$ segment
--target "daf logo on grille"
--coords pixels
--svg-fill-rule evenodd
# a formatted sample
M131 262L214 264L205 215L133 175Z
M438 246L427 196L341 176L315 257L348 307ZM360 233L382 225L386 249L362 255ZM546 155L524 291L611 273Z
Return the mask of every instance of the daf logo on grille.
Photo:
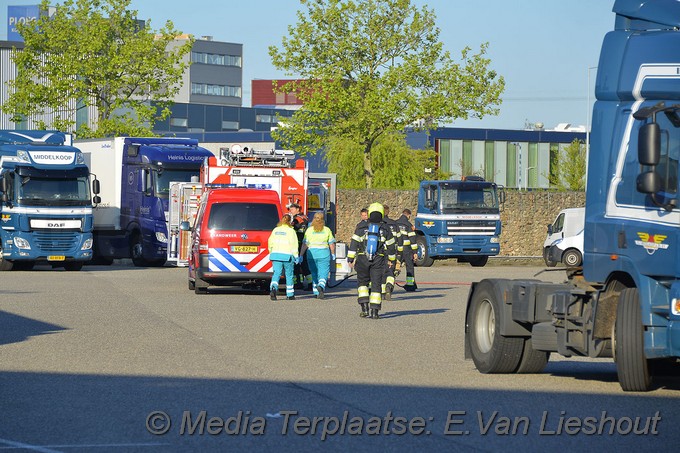
M241 234L241 238L245 240L246 238L247 240L248 236L246 233L242 233L244 234Z

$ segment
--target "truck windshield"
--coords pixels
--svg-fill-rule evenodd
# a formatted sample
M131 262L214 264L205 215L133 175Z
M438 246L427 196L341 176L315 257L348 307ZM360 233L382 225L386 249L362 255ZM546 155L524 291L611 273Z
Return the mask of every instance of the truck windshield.
M456 213L468 211L473 211L478 213L482 213L498 211L499 206L495 186L475 184L455 185L447 184L441 186L441 191L440 196L442 213Z
M180 169L166 168L161 171L155 172L156 176L155 181L155 195L161 198L169 198L170 184L172 182L190 182L192 177L192 176L199 177L199 167L189 169Z
M208 228L218 230L255 231L270 231L275 227L279 220L279 216L277 208L275 204L240 202L233 203L216 203L211 206L208 222Z
M16 179L17 183L17 201L19 205L28 206L86 206L91 204L91 200L89 188L88 177L84 176L61 178L55 178L32 176L23 176L17 175Z

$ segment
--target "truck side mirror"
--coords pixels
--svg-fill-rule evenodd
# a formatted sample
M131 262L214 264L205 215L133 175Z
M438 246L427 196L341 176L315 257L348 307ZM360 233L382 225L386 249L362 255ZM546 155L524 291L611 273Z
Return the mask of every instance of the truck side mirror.
M190 225L188 221L181 221L179 225L179 229L182 231L190 231L191 229Z
M499 192L499 202L500 204L504 204L506 200L506 194L504 190L504 189L501 188Z
M100 184L99 180L95 178L92 182L92 190L95 195L99 194L100 192Z
M638 159L641 165L646 166L656 166L660 161L660 128L658 123L647 123L640 127L638 139Z
M641 193L650 194L655 194L661 190L661 178L656 172L652 171L648 171L640 174L636 179L637 191Z
M552 224L548 224L547 229L547 233L548 235L552 235L553 233L553 226Z
M101 202L101 197L99 195L95 195L92 199L93 204L96 205L100 204Z

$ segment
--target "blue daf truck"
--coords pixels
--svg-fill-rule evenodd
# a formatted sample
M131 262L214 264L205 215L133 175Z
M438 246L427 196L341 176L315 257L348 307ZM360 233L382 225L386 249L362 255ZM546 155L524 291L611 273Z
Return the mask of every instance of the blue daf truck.
M105 139L79 140L75 143L84 153L87 164L101 182L102 201L94 211L94 262L98 264L109 264L115 259L130 258L136 266L161 266L166 262L168 241L168 211L171 182L190 182L194 176L197 181L205 157L212 157L213 153L199 146L196 139L165 137L117 137Z
M654 388L654 376L680 377L680 199L678 174L680 158L680 2L664 0L618 0L614 3L615 29L605 36L599 60L588 167L585 214L583 269L568 270L569 279L563 284L526 280L487 279L472 285L467 303L465 352L481 373L534 373L542 371L552 352L565 356L609 357L615 360L618 379L623 391L646 391Z
M80 270L85 262L92 258L92 237L93 219L90 186L90 175L81 152L70 145L70 136L54 131L2 130L0 134L0 188L2 196L0 230L0 271L17 270L30 270L37 263L45 263L71 271ZM93 181L94 193L98 192L98 182Z
M501 228L500 207L505 199L504 188L479 177L471 176L458 180L422 181L419 188L417 212L414 224L418 248L415 260L417 266L431 266L435 258L457 258L459 262L467 262L476 267L486 266L488 258L499 254Z

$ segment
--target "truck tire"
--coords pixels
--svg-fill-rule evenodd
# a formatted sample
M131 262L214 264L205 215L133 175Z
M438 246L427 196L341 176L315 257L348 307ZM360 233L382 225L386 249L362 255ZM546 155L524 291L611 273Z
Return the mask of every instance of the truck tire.
M619 296L615 326L615 359L618 378L621 388L625 391L650 391L652 380L648 361L645 357L642 320L638 288L625 288Z
M568 267L579 267L582 263L582 255L578 250L574 249L570 249L565 251L562 257L562 262Z
M0 242L0 271L11 271L13 268L14 263L3 258L2 251L2 245Z
M502 319L501 303L490 281L482 281L475 289L470 303L468 321L471 356L477 369L482 373L513 373L518 369L524 347L524 338L504 337L499 333Z
M487 264L488 260L488 256L479 256L477 257L473 257L469 258L469 262L472 267L483 267Z
M143 256L143 243L141 235L139 232L134 232L131 237L130 244L130 256L133 263L136 267L146 267L148 263Z
M416 243L418 247L416 252L414 256L414 262L416 266L421 267L429 267L433 265L434 259L429 256L426 239L422 236L416 236Z
M524 346L521 360L515 373L522 374L533 374L540 373L545 367L549 360L550 352L534 350L532 344L531 338L529 338L524 340Z

